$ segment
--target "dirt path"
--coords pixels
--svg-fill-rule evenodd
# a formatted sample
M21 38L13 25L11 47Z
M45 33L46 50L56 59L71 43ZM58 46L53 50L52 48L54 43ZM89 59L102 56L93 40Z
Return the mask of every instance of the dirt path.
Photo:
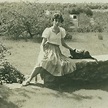
M7 91L7 87L1 86L0 85L0 89L4 91L2 95L1 93L1 97L5 97L2 101L3 101L4 99L4 103L2 102L2 104L0 108L108 108L108 101L107 103L108 97L108 87L104 87L104 89L102 90L98 88L93 89L81 87L80 88L76 87L67 88L64 90L68 89L68 92L62 90L65 88L62 88L57 90L46 88L41 86L41 87L36 85L32 85L25 87L23 87L19 84L9 84L11 85L7 85L9 89ZM5 94L6 96L3 95ZM4 106L2 105L5 104ZM6 95L7 93L8 95ZM7 96L7 99L6 97Z

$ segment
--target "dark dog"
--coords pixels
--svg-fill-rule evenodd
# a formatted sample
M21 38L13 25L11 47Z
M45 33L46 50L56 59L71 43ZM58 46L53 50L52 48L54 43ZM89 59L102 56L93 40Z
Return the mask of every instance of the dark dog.
M82 50L78 50L74 49L75 50L69 50L70 52L70 56L71 54L70 58L73 59L92 59L96 60L97 63L97 59L91 56L89 52L89 51Z

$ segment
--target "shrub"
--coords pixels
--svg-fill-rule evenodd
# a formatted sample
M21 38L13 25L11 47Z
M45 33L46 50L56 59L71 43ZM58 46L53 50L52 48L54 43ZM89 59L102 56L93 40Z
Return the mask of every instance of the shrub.
M27 40L29 38L34 39L39 38L38 35L39 35L41 39L41 35L43 31L46 27L51 26L51 15L55 12L59 11L63 14L64 18L64 22L62 25L69 33L69 31L87 32L97 32L95 31L101 32L107 30L108 26L107 27L108 19L107 21L108 13L108 12L96 12L91 10L93 6L93 8L101 8L102 6L106 8L107 6L108 5L104 5L88 4L50 4L52 3L46 4L32 3L26 2L23 2L19 3L8 3L0 4L0 35L4 35L14 39L25 39ZM78 14L79 16L79 28L74 29L70 29L70 25L71 27L73 24L70 20L69 14ZM90 17L93 17L95 21L96 24L93 26L90 25ZM45 14L46 10L49 10L51 14L49 15L47 15Z
M92 17L93 15L93 13L91 9L87 7L87 8L84 9L84 13L85 12L87 16Z
M64 39L69 40L73 39L72 38L72 36L73 35L69 34L69 32L68 32L65 37Z
M0 46L0 84L5 83L23 83L21 82L25 79L23 74L20 72L8 62L5 58L6 54L8 51L5 46L4 47L1 43Z
M24 38L34 38L32 37L38 34L40 34L41 35L43 30L46 29L44 28L50 24L49 21L49 17L45 16L43 6L42 8L42 4L32 4L28 2L26 3L14 3L6 4L9 6L5 6L5 11L1 12L1 15L2 25L5 25L5 31L6 31L5 33L12 38L17 39L22 38L24 36ZM25 36L24 35L25 32L27 32L28 36ZM5 19L5 23L4 24L3 19Z

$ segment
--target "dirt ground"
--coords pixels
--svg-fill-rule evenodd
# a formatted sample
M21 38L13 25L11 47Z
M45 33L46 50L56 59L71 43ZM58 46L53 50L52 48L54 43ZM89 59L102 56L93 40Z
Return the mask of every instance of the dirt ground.
M31 85L24 87L20 84L8 84L0 85L0 108L108 108L108 101L107 103L108 97L108 89L107 82L104 83L106 84L98 84L92 85L86 84L88 85L83 85L81 82L73 85L57 87L58 88L48 88L46 87L42 84L34 84L34 80ZM22 41L16 41L8 40L1 38L0 37L0 42L1 42L9 49L12 54L7 56L8 61L14 66L21 72L26 75L30 74L36 62L39 51L40 43L35 43L29 40L28 42ZM73 40L71 41L67 41L68 44L73 47L79 49L83 49L88 50L90 51L92 55L104 55L108 54L108 47L107 43L108 39L107 34L103 34L103 40L99 40L98 38L98 34L94 33L95 34L90 33L88 34L73 34ZM69 53L65 48L61 47L63 53L67 56L69 56Z
M21 85L17 84L10 84L12 85L7 84L8 88L3 86L0 86L0 108L37 108L58 108L107 108L108 106L108 101L107 103L108 97L108 87L104 87L100 88L92 87L89 86L88 88L79 86L77 84L77 87L73 86L75 87L65 88L65 89L61 87L61 88L54 90L56 89L52 89L44 87L40 85L30 85L26 87L22 87Z

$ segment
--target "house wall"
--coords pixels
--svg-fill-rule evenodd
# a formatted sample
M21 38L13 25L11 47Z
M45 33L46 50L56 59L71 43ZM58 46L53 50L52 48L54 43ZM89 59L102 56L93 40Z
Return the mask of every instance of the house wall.
M79 15L73 14L70 15L71 21L73 23L72 27L76 27L76 29L79 25L79 21L78 16Z

